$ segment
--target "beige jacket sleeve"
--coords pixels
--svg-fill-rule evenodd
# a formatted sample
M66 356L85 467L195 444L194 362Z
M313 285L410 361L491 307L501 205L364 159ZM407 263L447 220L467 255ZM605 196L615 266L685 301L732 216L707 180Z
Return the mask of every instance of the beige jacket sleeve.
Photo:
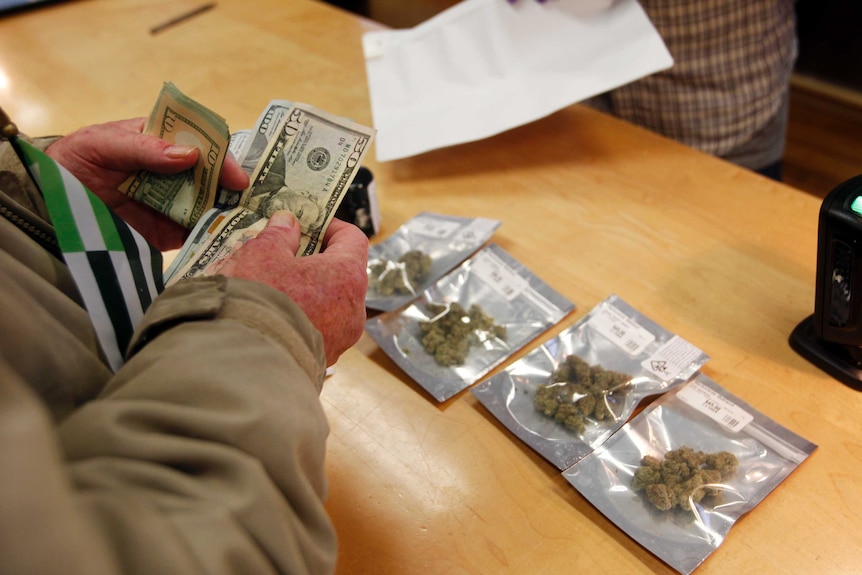
M337 541L323 505L326 489L324 462L328 426L318 396L325 368L322 338L291 299L262 285L218 276L177 283L154 301L135 337L127 363L114 375L100 371L92 333L80 333L86 314L68 292L64 268L37 262L51 258L18 231L1 220L0 281L4 294L0 310L4 346L0 356L0 556L3 573L171 574L202 573L330 573L334 567ZM46 390L62 387L66 381L92 381L104 374L93 396L57 418L46 398Z
M7 502L18 508L18 523L2 519L4 536L24 555L21 573L242 573L327 573L333 570L336 545L333 530L321 502L325 495L324 454L328 426L317 396L324 362L319 336L287 299L275 311L261 285L211 278L183 284L154 303L141 339L156 331L109 383L99 397L76 410L54 430L47 414L36 418L40 411L20 388L12 405L5 401L2 428L18 423L14 438L1 437L7 447L11 438L20 451L1 463L5 501L13 488L27 497ZM4 573L15 573L13 557L4 557Z

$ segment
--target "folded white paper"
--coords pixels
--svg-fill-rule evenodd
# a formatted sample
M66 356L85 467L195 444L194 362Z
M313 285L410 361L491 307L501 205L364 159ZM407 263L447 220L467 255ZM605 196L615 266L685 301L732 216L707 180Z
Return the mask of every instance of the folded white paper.
M544 4L531 0L520 0L513 4L503 0L466 0L411 29L366 32L363 42L373 119L377 131L376 156L379 161L393 160L452 145L478 140L542 118L560 109L672 66L673 59L650 21L636 0L550 0Z

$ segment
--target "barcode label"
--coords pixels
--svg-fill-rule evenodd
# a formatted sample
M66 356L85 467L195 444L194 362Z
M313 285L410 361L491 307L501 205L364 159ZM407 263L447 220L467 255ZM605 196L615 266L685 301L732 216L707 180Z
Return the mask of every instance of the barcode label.
M677 397L689 405L733 432L738 432L753 420L753 416L709 387L697 381L693 381L678 390Z
M440 239L448 238L462 226L462 222L444 221L437 218L423 216L416 216L409 227L412 232L424 237Z
M468 244L477 244L482 242L485 238L489 237L499 222L495 220L484 218L476 218L463 228L457 234L453 239L453 243L462 242Z
M655 336L649 331L638 324L618 309L607 305L599 309L591 318L588 325L610 340L627 353L633 356L640 355L648 345L655 341Z
M478 253L473 259L471 271L478 277L508 301L512 301L530 286L528 281L519 275L497 256L487 250Z
M640 363L643 368L664 380L672 380L684 373L691 373L691 365L704 355L702 351L679 336L675 335L647 359Z

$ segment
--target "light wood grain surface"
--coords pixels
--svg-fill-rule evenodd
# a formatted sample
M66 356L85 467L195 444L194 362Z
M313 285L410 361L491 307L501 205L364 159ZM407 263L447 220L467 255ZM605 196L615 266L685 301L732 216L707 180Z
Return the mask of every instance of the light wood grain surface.
M536 342L545 340L576 321L612 292L712 356L703 372L775 420L820 446L816 453L733 529L721 547L698 569L698 573L859 573L862 566L862 395L828 377L789 348L788 337L795 325L813 310L818 199L576 105L539 121L490 139L391 163L366 162L375 175L383 218L380 240L421 210L502 220L494 240L579 307ZM338 364L322 395L331 423L328 506L341 538L338 574L472 573L669 573L673 571L617 529L578 494L555 469L501 427L467 391L440 405L408 378L365 336ZM312 0L221 0L214 9L155 36L148 29L199 3L173 0L91 0L71 2L0 18L0 102L22 131L31 135L63 133L83 125L148 114L163 81L168 80L225 117L233 130L251 127L263 106L273 97L304 101L367 124L372 123L360 39L374 24Z

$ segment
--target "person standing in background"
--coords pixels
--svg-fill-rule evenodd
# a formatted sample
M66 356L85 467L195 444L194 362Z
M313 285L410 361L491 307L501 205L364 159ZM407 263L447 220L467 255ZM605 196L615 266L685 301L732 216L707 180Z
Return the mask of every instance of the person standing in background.
M796 20L793 0L638 0L674 58L674 64L670 69L656 73L585 101L588 105L704 152L717 156L777 180L781 180L781 164L786 136L790 78L797 58ZM580 0L592 8L609 8L616 0ZM534 0L551 6L555 0Z
M590 105L692 147L779 180L787 126L789 85L797 54L794 5L792 0L639 0L676 62L671 68L626 85L588 101Z

